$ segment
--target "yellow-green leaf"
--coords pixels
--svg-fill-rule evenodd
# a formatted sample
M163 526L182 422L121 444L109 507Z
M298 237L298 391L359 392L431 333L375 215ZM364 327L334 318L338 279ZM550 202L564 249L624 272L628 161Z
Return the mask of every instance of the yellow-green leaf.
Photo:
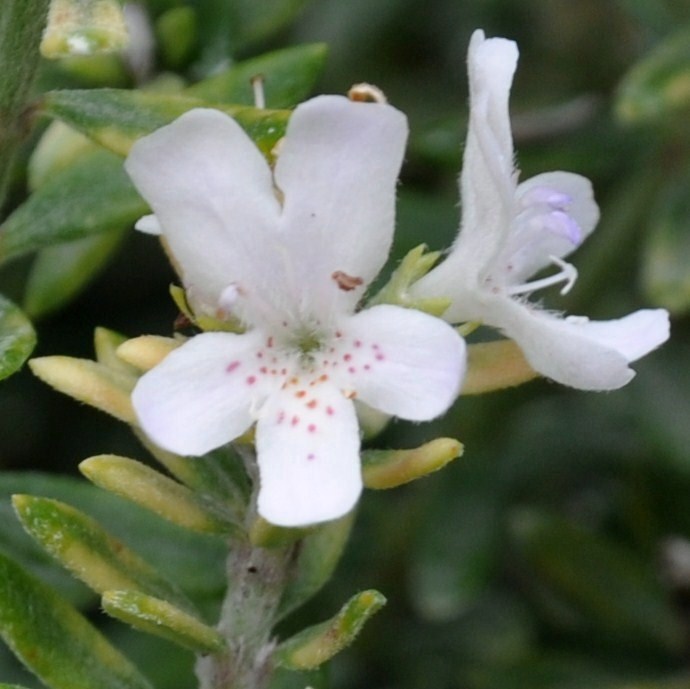
M28 574L12 561L0 554L0 634L18 658L51 689L151 689L151 685L126 658L113 648L99 632L70 605L44 584Z
M519 385L534 379L540 375L527 362L522 351L514 341L506 339L489 342L477 343L469 346L467 351L468 357L467 373L463 383L461 394L466 395L482 394Z
M267 108L288 108L293 107L309 96L325 64L327 53L327 46L321 42L275 51L241 62L190 87L185 91L186 95L204 99L211 102L250 105L254 104L253 90L250 82L253 77L261 75Z
M35 375L49 385L59 391L109 414L122 421L131 425L137 425L136 415L131 403L130 393L136 382L136 377L117 370L113 370L102 364L88 360L63 356L33 358L28 364Z
M40 187L21 205L14 211L0 227L0 262L52 245L130 226L148 211L148 207L136 191L123 169L120 157L106 151L96 150L82 155L72 164L53 176Z
M267 156L283 135L290 112L283 110L258 109L244 106L215 105L202 99L173 94L114 89L94 89L90 90L67 90L53 91L46 94L42 103L43 112L59 119L85 134L103 146L122 156L126 156L136 140L171 122L190 109L201 107L214 107L234 118Z
M34 348L36 341L36 335L30 322L20 309L9 300L0 295L0 381L18 370L26 360Z
M114 455L102 455L82 461L78 468L89 480L100 487L135 503L184 528L203 533L219 533L238 532L241 527L228 516L221 517L210 502L204 503L193 491L172 479L137 461Z
M461 455L463 451L463 446L459 441L449 438L440 438L429 442L417 448L409 450L370 450L362 453L362 462L363 480L366 487L376 489L384 489L396 487L425 476L442 468L447 464Z
M201 653L210 653L218 651L224 647L224 639L219 633L196 618L165 601L133 591L121 590L105 591L102 598L102 605L105 612L118 619L140 630L166 639L191 650Z
M313 532L304 538L300 546L299 554L292 579L285 588L279 607L279 616L284 616L301 605L312 596L317 593L330 578L341 556L354 522L354 511L338 519L315 528Z
M315 668L327 661L353 642L365 624L386 602L385 597L375 589L359 593L347 602L336 616L325 622L306 629L280 645L275 652L275 660L284 667L296 670L307 670Z
M28 278L24 300L24 306L28 314L35 318L54 312L67 304L75 297L104 269L112 255L118 250L129 228L125 226L120 228L46 248L38 253Z
M103 529L95 520L79 510L56 500L26 495L14 495L12 501L16 512L26 531L41 544L43 548L74 575L99 594L110 589L133 589L173 600L182 605L189 607L189 603L182 593L139 556Z

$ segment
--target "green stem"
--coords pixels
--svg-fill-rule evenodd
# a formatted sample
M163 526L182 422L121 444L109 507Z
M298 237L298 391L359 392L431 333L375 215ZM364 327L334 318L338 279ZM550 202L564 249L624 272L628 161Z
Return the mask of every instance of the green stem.
M22 116L39 59L38 49L49 6L49 0L2 0L0 11L0 85L0 208L4 202L14 156L25 132L25 128Z

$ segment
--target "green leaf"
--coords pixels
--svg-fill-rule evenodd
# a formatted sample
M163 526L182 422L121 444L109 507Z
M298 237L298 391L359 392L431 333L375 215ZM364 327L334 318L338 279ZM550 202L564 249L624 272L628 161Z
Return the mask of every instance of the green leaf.
M138 194L123 169L121 159L111 153L99 150L82 156L72 165L53 177L29 197L27 201L14 211L0 228L0 262L48 246L130 226L148 211L148 207Z
M651 225L643 255L642 278L644 289L650 300L656 305L665 307L675 314L686 313L690 307L690 272L688 268L690 261L690 197L688 193L690 182L690 168L682 174L670 176L666 188L650 215Z
M266 110L242 106L215 106L201 99L165 93L144 92L114 89L52 91L45 96L42 106L45 113L59 119L85 134L103 146L123 156L127 155L131 147L136 140L171 122L188 110L199 107L214 107L235 118L265 154L269 153L283 135L290 112L281 110Z
M2 75L0 82L0 207L4 204L6 190L13 164L15 152L28 133L27 120L24 110L32 86L34 74L39 64L39 55L38 48L50 3L49 0L3 0L0 15L0 71Z
M262 0L258 3L254 0L207 0L202 3L197 3L199 32L201 55L196 68L197 73L210 74L217 71L228 63L237 54L256 42L263 41L286 26L310 0Z
M22 531L9 504L9 496L18 493L38 494L70 503L108 526L110 532L137 552L146 554L146 558L154 567L175 581L196 604L215 615L215 609L224 592L226 584L224 567L228 548L220 537L188 532L135 505L104 491L81 479L35 472L16 473L5 471L0 474L0 514L5 525L0 532L0 548L42 578L50 577L64 591L71 595L76 594L72 577L67 575ZM84 588L80 583L78 591L83 599Z
M196 618L165 601L133 591L107 591L103 594L102 603L105 612L137 629L166 639L193 651L201 653L211 653L221 650L225 644L223 637L213 629Z
M275 51L239 63L225 71L214 75L186 89L185 94L217 103L228 103L248 105L254 105L253 91L250 80L259 74L263 79L263 85L267 108L292 108L310 95L323 69L327 55L327 46L321 42Z
M234 23L235 48L244 47L255 42L265 40L288 25L298 14L303 8L309 4L310 0L263 0L260 4L253 0L234 0L231 4Z
M151 685L93 626L63 599L45 585L28 574L16 564L0 554L0 634L21 661L52 689L151 689Z
M634 66L620 84L616 107L618 116L625 122L634 123L662 123L671 116L677 116L690 111L690 27L684 26L653 48L651 52Z
M131 392L136 382L136 377L111 368L94 361L63 356L35 357L29 363L32 372L44 382L59 391L109 414L126 423L136 426L137 422L136 415L131 403Z
M138 371L132 366L121 359L117 354L118 347L127 340L127 337L115 331L100 327L94 329L94 349L97 363L127 375L138 375Z
M100 487L135 503L184 528L203 533L224 533L241 531L240 525L222 517L213 507L212 503L204 503L196 493L166 476L137 461L113 455L102 455L88 459L79 464L79 469L87 478Z
M316 528L313 533L305 537L301 545L298 558L291 581L287 584L280 603L278 617L282 617L301 605L319 591L332 575L346 545L354 521L355 513L351 512L343 517Z
M337 615L327 621L304 630L283 643L276 649L275 658L278 664L293 670L307 670L316 668L350 645L361 631L364 625L387 601L379 591L369 590L357 594L344 605Z
M369 450L362 453L362 466L363 480L366 487L374 489L382 489L393 488L423 477L442 468L455 459L462 455L463 447L459 441L449 438L438 438L419 447L409 450Z
M94 519L74 508L56 500L25 495L14 495L13 504L19 518L27 532L76 577L98 593L111 589L134 589L164 598L169 598L189 608L189 602L177 588L168 582L151 566L117 539L106 532Z
M37 318L62 308L80 293L106 266L111 257L120 247L130 227L123 227L44 249L39 252L29 274L24 299L24 308L31 317Z
M36 335L30 322L18 307L0 294L0 381L18 370L23 364L31 353L36 343Z
M607 639L673 653L682 647L681 631L663 588L651 567L631 552L601 536L561 518L531 511L522 511L512 519L514 541L532 570L530 577L543 585L564 604L584 616L590 633L597 632Z
M159 16L155 23L155 33L159 51L165 64L174 70L178 71L186 65L198 45L198 22L195 8L186 6L173 7Z

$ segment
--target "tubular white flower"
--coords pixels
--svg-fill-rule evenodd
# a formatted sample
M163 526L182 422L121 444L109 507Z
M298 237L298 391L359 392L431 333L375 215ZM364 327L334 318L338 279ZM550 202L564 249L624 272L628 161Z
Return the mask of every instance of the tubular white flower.
M485 39L483 31L476 31L471 38L468 54L470 97L470 117L460 183L462 214L459 235L445 260L413 286L412 291L417 298L444 297L453 300L443 318L451 322L477 321L496 328L519 344L532 368L557 382L583 389L606 390L623 386L635 375L628 365L660 345L669 337L669 314L664 310L641 310L621 319L594 323L583 317L561 318L527 302L523 296L548 286L560 284L562 294L570 290L577 277L577 270L563 259L583 242L598 222L599 214L588 179L564 171L540 174L518 185L508 108L508 100L519 53L514 42L501 38ZM532 274L552 265L556 271L544 278L528 281Z
M425 314L386 304L355 314L356 304L386 259L393 233L395 188L408 130L404 115L386 104L357 103L334 96L316 98L298 107L292 115L274 171L235 121L214 110L196 109L135 144L126 163L127 171L153 211L137 227L163 236L180 270L193 307L215 316L238 316L248 328L244 335L216 332L196 335L141 378L131 398L143 430L161 447L184 455L200 455L238 437L256 421L256 442L260 475L259 514L277 525L296 526L337 518L351 509L363 488L359 460L359 435L353 401L356 397L385 412L415 421L431 419L445 411L456 397L464 372L465 344L448 324Z

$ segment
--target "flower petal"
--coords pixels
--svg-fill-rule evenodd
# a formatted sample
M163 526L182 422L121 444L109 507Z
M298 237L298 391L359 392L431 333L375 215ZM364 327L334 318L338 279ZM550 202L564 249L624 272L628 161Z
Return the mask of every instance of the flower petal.
M355 304L366 286L376 275L386 260L392 239L394 224L396 182L403 157L408 128L405 116L393 107L378 103L354 102L339 96L320 96L300 105L291 117L275 168L275 181L284 197L281 227L303 298L309 301L318 300L317 313L327 315L334 300Z
M561 214L575 225L576 237L569 237L557 232L551 231L546 227L532 233L531 239L520 248L521 238L517 235L520 223L520 215L515 220L511 228L511 236L506 239L506 250L511 254L507 260L511 265L511 281L515 284L522 282L543 268L552 264L552 256L562 258L574 251L592 232L599 220L599 209L594 199L591 182L583 176L567 172L555 171L537 175L521 183L517 188L516 197L518 207L525 195L539 188L567 196L569 200L567 207Z
M506 298L496 298L486 310L486 323L499 328L520 346L531 366L541 374L557 382L584 390L612 390L627 384L636 374L627 365L660 345L668 336L668 315L662 310L639 311L620 319L603 322L593 322L585 318L573 317L563 319Z
M343 323L342 337L338 342L336 353L339 359L337 378L345 390L349 386L364 403L383 412L414 421L430 420L447 410L457 397L465 369L465 343L456 331L443 321L418 311L390 305L380 305L360 312Z
M266 250L267 243L274 241L279 212L279 204L274 194L270 168L258 149L233 119L215 110L195 109L186 113L172 123L141 139L135 143L125 165L136 186L152 208L173 254L181 268L185 285L190 288L191 298L211 312L216 308L219 295L232 282L244 284L257 274L275 277L281 275L279 259Z
M158 220L154 214L149 214L141 217L135 224L135 229L143 233L157 236L162 234L162 229Z
M481 274L500 250L511 225L515 209L516 174L513 167L513 146L508 107L509 95L518 58L517 44L502 38L485 39L484 33L478 29L472 36L468 52L468 65L470 92L470 117L460 180L462 215L459 234L449 254L443 262L415 284L412 291L416 297L441 296L451 298L453 302L444 317L451 321L458 321L464 312L462 304L466 295L476 289Z
M196 336L171 353L157 366L140 378L132 394L132 401L142 429L160 447L182 455L201 455L230 441L245 432L253 421L251 409L261 404L275 384L256 373L256 353L260 350L261 340L257 332L240 335L225 333L205 333Z
M309 396L296 396L301 391L293 384L271 396L262 411L257 425L256 442L260 479L258 502L258 513L271 523L281 526L302 526L334 519L350 511L361 493L362 484L359 454L359 432L353 403L345 398L336 387L328 384L311 387Z
M621 319L606 321L575 321L575 325L581 329L588 337L604 345L612 347L622 354L629 362L636 361L658 347L668 339L670 335L669 313L663 309L644 309L635 312ZM566 319L566 322L571 323L572 319Z

